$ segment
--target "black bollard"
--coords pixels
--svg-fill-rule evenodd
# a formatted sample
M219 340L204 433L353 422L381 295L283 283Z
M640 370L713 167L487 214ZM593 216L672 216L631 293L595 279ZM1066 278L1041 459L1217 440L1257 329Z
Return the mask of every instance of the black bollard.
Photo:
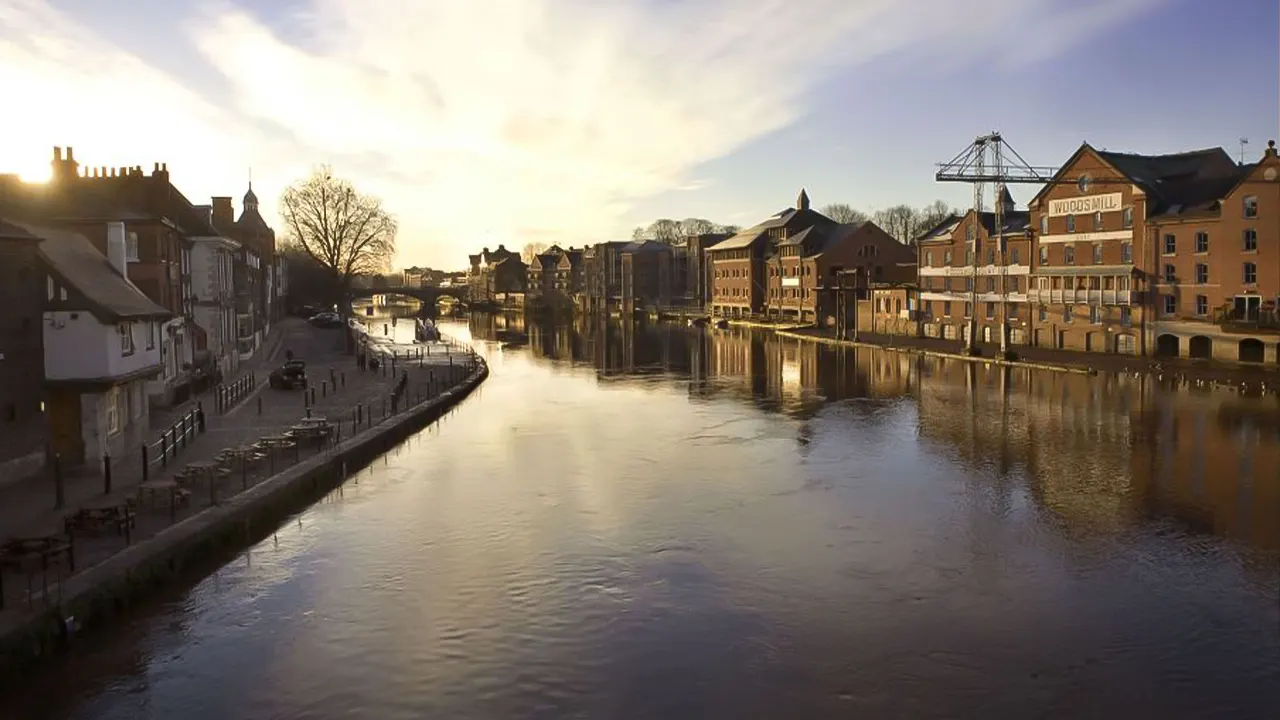
M104 495L109 495L112 490L112 472L111 459L109 453L104 453L102 460L103 462Z
M206 429L206 421L201 401L197 402L196 414L197 424L199 432L203 433Z
M148 448L144 442L141 447L142 473L142 482L145 483L149 480L149 471Z
M63 509L65 506L65 484L59 454L53 456L52 470L53 470L55 493L55 509Z
M256 404L257 404L257 413L260 417L262 414L263 407L262 396L258 396Z

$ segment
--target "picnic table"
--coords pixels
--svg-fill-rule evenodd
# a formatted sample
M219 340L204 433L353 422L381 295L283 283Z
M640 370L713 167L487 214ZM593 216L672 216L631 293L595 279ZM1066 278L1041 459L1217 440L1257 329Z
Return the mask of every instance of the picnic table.
M132 502L128 499L121 501L114 501L81 507L72 514L64 518L64 529L68 536L78 532L93 532L105 529L114 529L117 534L128 534L135 525L135 515Z
M41 573L43 591L47 593L47 574L51 561L66 559L69 572L74 572L75 567L73 543L69 537L55 535L29 538L14 538L0 545L0 609L4 608L4 598L3 575L6 568L15 570L26 575L28 590L28 604L32 604L32 578L37 570Z

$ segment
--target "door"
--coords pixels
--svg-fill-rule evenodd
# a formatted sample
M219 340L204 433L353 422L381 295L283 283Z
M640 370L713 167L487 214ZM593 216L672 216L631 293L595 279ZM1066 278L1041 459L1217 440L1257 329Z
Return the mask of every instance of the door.
M51 436L51 446L54 453L60 456L63 467L84 463L84 446L81 431L81 406L79 393L63 390L55 390L49 392L49 401L48 412Z

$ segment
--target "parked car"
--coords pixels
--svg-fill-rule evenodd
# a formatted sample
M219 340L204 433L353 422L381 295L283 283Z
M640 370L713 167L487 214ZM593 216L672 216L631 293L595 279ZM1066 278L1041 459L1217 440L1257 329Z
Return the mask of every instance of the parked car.
M329 328L340 327L342 324L342 319L337 313L329 312L322 312L310 318L309 323L316 327Z
M269 374L269 386L275 389L283 389L306 388L307 382L305 369L306 363L301 360L288 360Z

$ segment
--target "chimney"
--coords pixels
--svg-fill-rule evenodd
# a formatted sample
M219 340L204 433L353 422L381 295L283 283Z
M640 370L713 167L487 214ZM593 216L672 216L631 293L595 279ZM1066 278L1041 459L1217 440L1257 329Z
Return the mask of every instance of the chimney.
M212 223L213 215L213 207L210 205L197 205L192 208L197 211L202 219L203 219L208 223Z
M212 223L220 232L226 229L234 226L234 211L232 205L232 198L228 196L220 196L211 198L212 202Z
M107 223L107 260L120 276L128 281L126 245L126 234L125 227L123 222L116 221Z
M78 176L78 164L74 159L73 150L70 146L66 148L65 158L61 147L55 146L51 166L52 171L51 176L54 181L64 180L74 178Z
M63 158L62 153L62 148L59 146L53 146L53 160L56 162L61 162Z

